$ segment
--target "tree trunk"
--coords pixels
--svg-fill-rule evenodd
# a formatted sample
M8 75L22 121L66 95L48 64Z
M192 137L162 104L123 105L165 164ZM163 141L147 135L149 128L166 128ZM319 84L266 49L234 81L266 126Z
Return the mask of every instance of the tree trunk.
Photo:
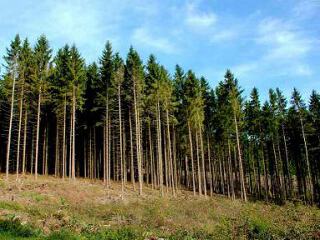
M19 121L18 132L17 149L16 166L16 175L17 179L19 177L20 159L20 150L21 132L22 124L23 106L23 97L24 87L22 86L20 101Z
M161 127L160 110L160 104L158 100L157 105L157 136L158 154L158 167L159 177L159 181L161 196L163 196L163 169L162 154L162 150Z
M122 132L122 118L121 113L122 115L121 108L121 87L122 86L118 85L118 105L119 123L119 130L120 148L120 156L121 174L121 192L122 192L121 196L123 199L124 189L124 170L123 155Z
M172 127L173 137L173 147L172 145L173 149L173 168L174 180L175 184L176 192L178 191L178 174L177 165L176 148L176 135L174 126Z
M189 136L190 152L191 161L192 175L193 191L194 197L196 194L195 185L195 181L194 164L193 153L192 136L191 129L189 121L188 122L188 128Z
M213 196L213 174L211 161L211 157L210 142L209 136L207 136L207 143L208 159L209 168L210 180L209 184L210 188L210 196Z
M133 187L134 192L136 190L135 185L134 167L134 163L133 148L133 136L132 123L131 114L129 110L129 123L130 139L130 161L131 159L130 170L131 180Z
M239 162L240 180L241 182L242 196L245 202L247 201L246 187L245 186L244 175L243 164L241 151L240 144L239 136L238 125L235 113L234 114L234 120L236 132L236 137L238 153Z
M63 131L62 148L62 178L64 179L66 175L66 140L65 142L66 138L66 95L64 101L63 119Z
M199 127L199 131L200 145L201 152L202 164L202 169L203 181L204 195L207 196L207 188L206 183L207 185L206 176L205 162L204 155L204 148L203 144L202 129L203 128Z
M233 171L231 157L231 152L230 141L228 138L228 160L229 174L229 178L231 194L233 200L235 199L234 182L233 175Z
M55 146L55 177L57 177L58 176L60 171L59 166L60 166L59 161L59 126L58 121L57 119L56 128L56 137L55 141L56 139Z
M72 121L73 115L72 110L71 108L70 115L70 119L69 136L69 167L68 171L69 179L71 179L72 175L72 147L72 137L73 123L73 119Z
M172 187L173 194L175 197L175 187L174 176L173 165L172 156L171 143L170 130L169 113L168 109L166 109L166 113L167 131L167 139L168 149L168 157L170 172L171 187Z
M198 180L198 189L200 197L202 195L202 191L201 176L200 160L199 157L199 144L198 133L196 130L196 148L197 164Z
M23 151L22 168L22 174L24 175L26 171L26 148L27 134L27 130L28 116L28 112L26 108L25 112L25 116L24 129L24 134L23 147Z
M38 176L38 164L39 146L39 140L40 124L40 120L41 102L41 88L40 86L38 97L37 117L36 135L36 140L35 157L35 169L34 171L35 177L36 180Z
M139 189L139 195L142 195L143 178L142 173L142 168L141 149L140 130L140 123L139 112L137 104L136 87L134 82L133 92L134 102L135 124L136 140L137 161L138 165L138 171Z
M110 160L109 155L110 157L109 151L110 147L109 142L109 108L108 97L108 93L106 98L105 115L105 138L104 142L105 158L104 163L105 161L104 170L104 182L106 185L108 189L110 185L109 178L109 171L110 173L109 164Z
M75 87L73 87L73 96L72 115L73 113L72 120L72 179L75 179L75 131L76 113L76 100L75 91Z
M15 86L16 82L15 71L13 74L13 79L12 90L11 99L10 116L9 124L8 135L7 149L6 156L6 180L8 180L9 176L9 166L10 156L11 144L12 126L13 116L14 104Z
M304 145L306 161L307 173L308 177L307 178L307 182L309 186L310 190L311 203L313 203L313 193L314 193L312 181L311 174L309 159L309 156L307 144L305 133L304 124L301 116L300 109L299 110L299 115L301 127L302 134Z
M151 184L152 188L154 188L154 184L153 171L154 166L153 161L153 154L152 139L150 122L149 120L148 129L149 143L149 147L150 163L151 163L150 170Z
M287 141L286 139L284 126L283 123L281 127L282 129L282 135L284 144L285 152L286 164L287 180L288 187L289 189L287 193L288 197L291 198L292 196L292 184L290 171L289 166L289 159L288 154Z
M46 165L45 161L46 159L45 154L46 156L46 141L47 129L45 126L43 137L42 155L42 175L45 175L46 170L45 169Z

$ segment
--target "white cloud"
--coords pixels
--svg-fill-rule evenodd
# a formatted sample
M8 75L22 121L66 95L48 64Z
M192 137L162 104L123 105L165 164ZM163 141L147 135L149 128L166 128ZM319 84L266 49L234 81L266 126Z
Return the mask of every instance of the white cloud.
M230 29L228 30L224 30L218 31L212 34L212 36L210 40L212 43L223 42L231 40L238 36L238 31L237 33L236 29Z
M295 71L293 72L300 76L311 76L313 73L309 65L303 64L296 64L296 66L291 70Z
M301 0L294 6L293 10L293 14L298 18L303 19L311 18L317 15L319 15L320 11L320 1L314 0Z
M311 50L314 43L314 39L304 35L303 31L296 29L292 24L276 19L272 18L268 18L261 21L258 27L258 36L256 40L257 43L265 46L267 50L266 56L264 57L271 59L285 59L290 60L300 58L304 56Z
M236 75L237 76L242 77L248 75L246 74L250 74L258 68L258 64L253 62L248 62L250 63L245 63L234 66L232 69Z
M96 9L91 8L89 2L85 2L82 4L78 4L74 2L68 1L63 2L56 2L51 6L49 15L50 27L49 31L55 34L59 34L59 36L72 42L75 41L79 42L85 41L88 36L92 37L96 37L99 33L102 27L101 25L100 16Z
M142 28L142 27L134 30L132 37L133 42L139 45L144 47L147 46L154 49L168 54L175 53L177 52L177 47L172 44L167 38L160 37L156 37L146 28Z
M217 16L212 12L204 12L197 9L197 5L196 2L188 2L186 6L186 16L185 21L188 26L195 30L199 30L211 27L217 22Z

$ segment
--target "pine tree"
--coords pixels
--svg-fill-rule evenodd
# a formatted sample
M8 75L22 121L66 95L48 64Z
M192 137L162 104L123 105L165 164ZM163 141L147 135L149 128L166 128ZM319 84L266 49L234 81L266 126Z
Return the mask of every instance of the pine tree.
M48 84L49 67L51 56L52 51L49 46L49 42L43 34L38 40L34 49L34 67L33 84L32 84L34 91L37 95L37 114L36 135L35 160L34 171L35 177L37 180L38 172L38 168L39 146L39 142L41 110L41 105L45 100L49 85Z
M60 131L62 130L62 133L57 136L61 139L62 134L62 141L60 139L60 144L62 148L60 160L62 164L62 175L63 180L67 174L67 163L66 165L67 153L66 134L67 128L66 124L67 118L67 95L71 77L69 69L70 53L70 49L68 45L65 45L63 48L59 49L56 56L54 60L55 66L54 76L50 84L53 97L53 101L54 109L57 121L56 125L57 124Z
M276 92L278 101L279 119L281 127L281 131L283 142L285 153L285 167L286 177L285 181L286 181L285 185L286 189L286 193L290 198L292 194L292 185L293 185L291 177L290 168L289 156L287 142L286 130L285 123L287 115L287 110L286 108L287 102L285 98L279 88L276 88Z
M7 51L7 55L3 57L6 63L6 68L7 72L5 80L9 81L8 82L8 85L12 87L7 91L7 95L11 96L10 109L8 136L7 141L6 164L6 179L8 179L9 175L9 167L11 146L12 126L13 116L14 112L15 94L16 83L17 79L19 76L18 67L19 69L19 58L21 50L21 41L19 35L16 35L14 40L11 42L10 47Z
M253 162L256 162L257 166L258 176L257 190L260 198L262 194L261 187L262 189L261 178L261 153L261 148L262 144L261 133L261 108L260 104L259 95L257 88L253 88L250 95L250 100L247 102L245 112L245 121L246 129L248 136L249 145L248 148L253 150L249 153L253 155ZM264 170L264 177L266 177L265 173L265 169L262 167ZM266 184L265 187L266 190Z
M70 165L71 173L71 178L75 180L75 167L76 161L75 156L76 148L75 150L76 122L76 110L81 108L83 104L83 96L85 84L85 66L84 61L81 57L76 47L72 46L70 50L70 60L68 65L70 73L70 84L67 95L69 95L71 99L71 105L72 109L71 114L71 132L70 136L72 136L70 145L71 157L71 167Z
M121 175L122 194L122 198L123 198L124 190L125 178L124 180L125 170L126 172L124 161L125 161L124 157L123 148L123 135L122 130L123 132L122 113L122 105L121 101L122 97L122 86L124 79L124 66L123 61L120 57L118 53L114 56L113 64L114 68L114 75L112 78L111 84L113 89L116 93L118 102L118 110L119 132L119 144Z
M141 122L140 115L141 117L143 98L144 76L142 62L137 52L131 47L127 56L126 63L125 74L125 78L130 88L129 92L132 97L131 100L131 108L133 111L135 126L136 150L136 154L138 170L139 194L142 195L143 180L142 165L142 151Z
M313 186L311 174L309 157L309 153L306 135L305 129L304 116L306 113L305 105L302 99L300 94L295 87L292 94L292 102L293 106L299 117L300 127L303 140L305 154L306 174L307 190L306 195L306 199L309 200L310 198L311 204L313 201Z
M19 68L20 76L17 82L19 94L19 116L18 133L17 148L16 173L18 178L20 167L20 152L21 138L23 115L23 111L25 112L24 116L25 120L23 134L24 132L23 141L22 167L22 173L25 174L26 157L26 153L27 123L28 107L29 107L27 103L30 98L28 100L27 96L30 91L30 86L32 77L33 65L32 50L29 43L28 39L25 39L23 42L19 59Z
M110 167L109 169L111 158L110 160L111 153L110 144L110 140L109 138L111 126L110 113L110 100L109 98L111 86L111 81L113 74L113 56L111 43L108 41L106 44L100 60L100 80L97 85L97 89L99 89L97 98L98 106L104 109L104 149L104 171L103 169L104 182L108 188L110 184Z

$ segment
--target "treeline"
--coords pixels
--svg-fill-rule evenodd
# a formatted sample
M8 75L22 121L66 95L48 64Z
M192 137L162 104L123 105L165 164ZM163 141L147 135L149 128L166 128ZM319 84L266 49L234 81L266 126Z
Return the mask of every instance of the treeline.
M242 90L233 74L228 69L223 79L214 90L210 88L206 79L202 77L198 78L191 70L185 72L177 65L173 77L151 54L145 66L137 53L131 46L125 60L112 50L111 43L107 42L98 63L87 65L75 46L66 45L54 55L45 36L40 36L33 48L26 38L23 42L17 34L4 55L5 71L0 82L1 105L0 118L1 137L0 141L1 171L7 174L15 173L18 178L28 172L36 177L40 174L73 179L80 177L103 180L107 189L115 181L121 181L123 194L126 188L132 188L142 194L145 185L159 190L160 194L178 194L180 189L188 189L200 195L224 194L231 198L258 199L282 203L286 200L297 200L309 203L320 203L320 95L314 90L306 105L297 89L293 90L291 99L286 99L279 89L270 89L268 102L260 103L258 90L254 87L248 99L243 98Z

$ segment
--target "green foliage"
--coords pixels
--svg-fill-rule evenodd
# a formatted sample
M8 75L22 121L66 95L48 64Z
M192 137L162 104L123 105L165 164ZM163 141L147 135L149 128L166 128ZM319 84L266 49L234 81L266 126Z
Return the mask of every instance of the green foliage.
M51 240L78 240L85 239L81 237L76 235L73 233L65 229L64 229L57 231L53 232L47 237L44 239Z
M0 220L0 234L6 234L7 236L18 237L29 238L39 236L39 232L35 230L31 226L27 225L22 225L20 221L18 220L13 219L11 220Z

